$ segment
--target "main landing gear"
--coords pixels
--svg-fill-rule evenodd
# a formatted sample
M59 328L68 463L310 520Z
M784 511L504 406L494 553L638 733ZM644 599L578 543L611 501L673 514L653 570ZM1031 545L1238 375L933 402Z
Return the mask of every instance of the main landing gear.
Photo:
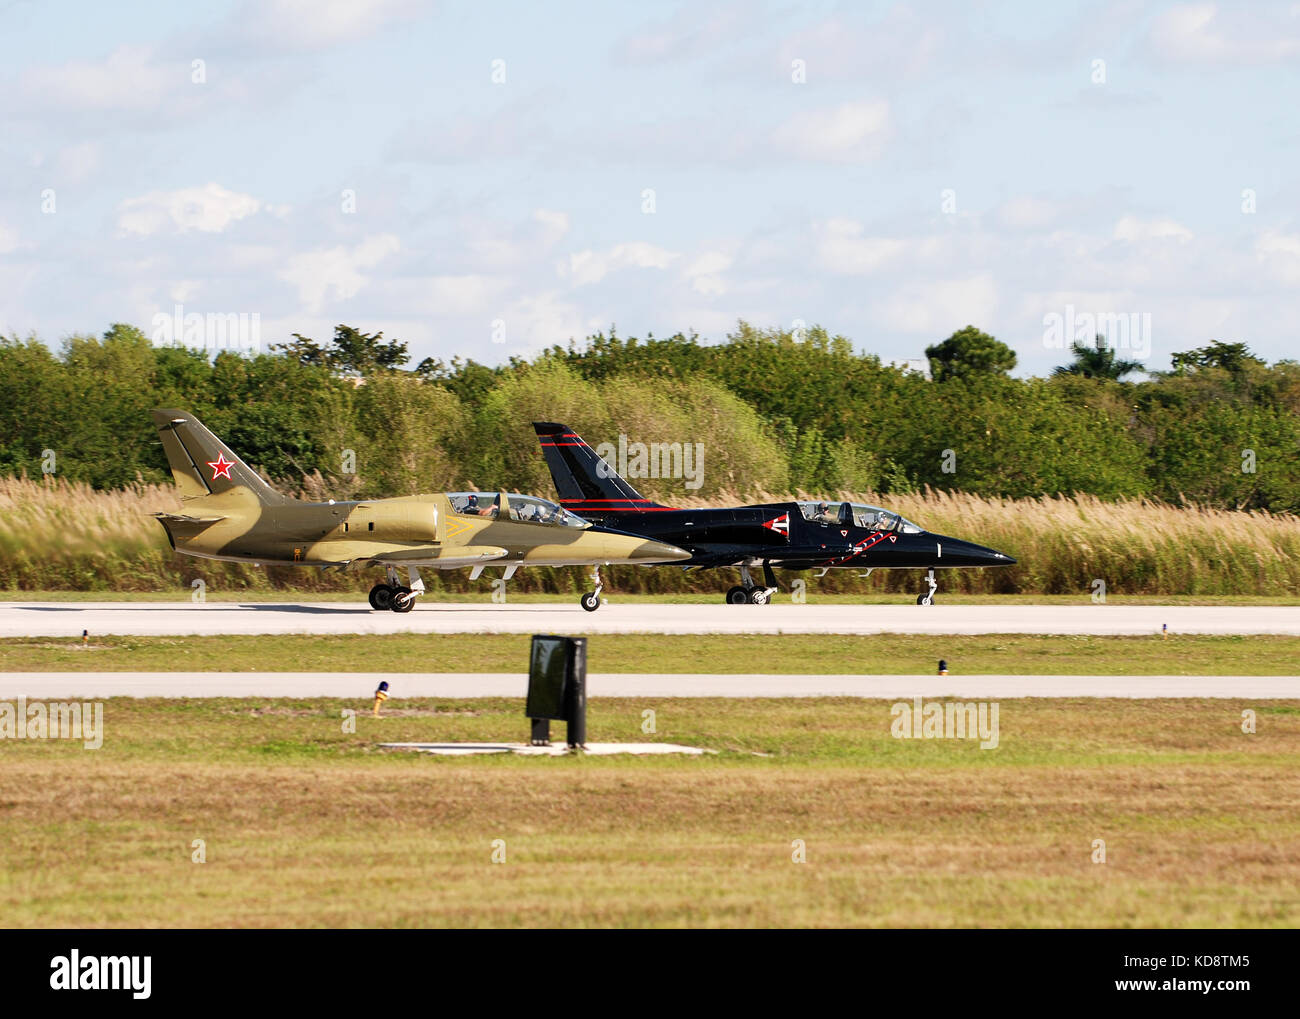
M747 566L740 566L742 584L729 589L725 597L726 603L735 605L744 604L754 604L758 605L769 604L772 596L779 590L774 574L769 564L763 563L765 587L759 587L755 584Z
M414 606L415 597L424 593L425 588L417 568L408 566L409 586L401 585L396 568L387 566L387 583L380 582L371 589L368 596L369 603L373 609L381 611L388 610L400 613L410 612Z
M937 584L935 577L934 570L932 569L927 572L927 581L929 590L918 595L916 602L917 605L932 605L935 601L935 593L937 589Z
M583 609L589 612L594 612L601 606L600 596L603 589L598 566L593 566L591 574L594 585L594 590L583 594L580 599L580 604Z

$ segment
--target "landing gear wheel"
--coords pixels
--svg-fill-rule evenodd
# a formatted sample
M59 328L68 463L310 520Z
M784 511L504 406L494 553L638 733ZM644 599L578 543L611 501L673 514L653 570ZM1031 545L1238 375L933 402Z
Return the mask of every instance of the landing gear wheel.
M580 599L581 608L589 612L595 612L600 606L600 597L594 592L587 592L582 595Z
M726 603L736 605L741 604L745 604L749 602L749 589L738 585L729 589L725 597Z
M917 596L916 605L933 605L935 600L934 596L928 593L923 593Z
M747 596L750 604L761 605L767 604L769 600L767 589L755 587L750 589Z
M371 589L368 596L369 604L373 609L381 611L388 610L391 606L394 590L390 585L379 583Z
M393 590L390 607L393 612L404 613L412 611L414 604L414 597L411 588L402 586Z

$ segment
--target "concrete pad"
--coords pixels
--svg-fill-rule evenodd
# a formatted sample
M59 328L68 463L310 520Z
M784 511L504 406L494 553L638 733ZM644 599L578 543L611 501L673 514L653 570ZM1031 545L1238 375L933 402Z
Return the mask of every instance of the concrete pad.
M572 752L565 743L553 743L549 746L537 746L521 743L380 743L381 747L412 750L439 756L466 756L488 754L512 753L523 756L564 756ZM717 751L666 743L590 743L581 748L582 753L592 756L608 756L626 754L642 756L678 754L689 755L717 754Z

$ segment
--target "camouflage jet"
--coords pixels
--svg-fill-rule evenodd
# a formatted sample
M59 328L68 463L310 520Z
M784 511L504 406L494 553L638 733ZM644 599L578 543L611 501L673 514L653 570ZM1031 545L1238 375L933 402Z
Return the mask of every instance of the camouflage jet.
M605 526L626 528L691 550L691 559L677 564L687 569L739 567L743 583L729 589L724 600L731 604L766 604L778 589L773 567L793 571L819 569L821 577L830 569L862 570L868 576L876 568L926 569L928 589L917 596L917 605L931 605L935 599L937 569L1013 566L1017 561L1009 555L965 540L928 532L897 514L878 507L849 502L799 501L725 508L679 509L658 504L642 496L575 432L561 423L533 422L561 504ZM762 567L764 584L756 584L749 570Z
M675 546L597 526L545 499L506 493L444 493L361 501L306 502L279 494L191 414L174 408L151 411L183 503L182 513L155 513L176 552L216 560L358 569L381 565L388 576L368 593L372 608L406 613L425 589L417 568L456 569L469 567L475 580L489 563L503 565L507 581L522 566L591 566L598 591L582 600L592 610L599 605L599 566L614 563L657 563L688 559L691 554ZM403 585L397 569L405 567L409 581Z

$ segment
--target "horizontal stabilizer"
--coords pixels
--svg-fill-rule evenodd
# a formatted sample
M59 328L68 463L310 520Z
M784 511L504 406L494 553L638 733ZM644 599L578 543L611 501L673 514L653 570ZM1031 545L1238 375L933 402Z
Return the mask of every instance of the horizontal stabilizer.
M181 523L198 524L209 524L219 522L228 518L224 516L197 516L182 514L176 514L160 512L153 514L157 519Z

